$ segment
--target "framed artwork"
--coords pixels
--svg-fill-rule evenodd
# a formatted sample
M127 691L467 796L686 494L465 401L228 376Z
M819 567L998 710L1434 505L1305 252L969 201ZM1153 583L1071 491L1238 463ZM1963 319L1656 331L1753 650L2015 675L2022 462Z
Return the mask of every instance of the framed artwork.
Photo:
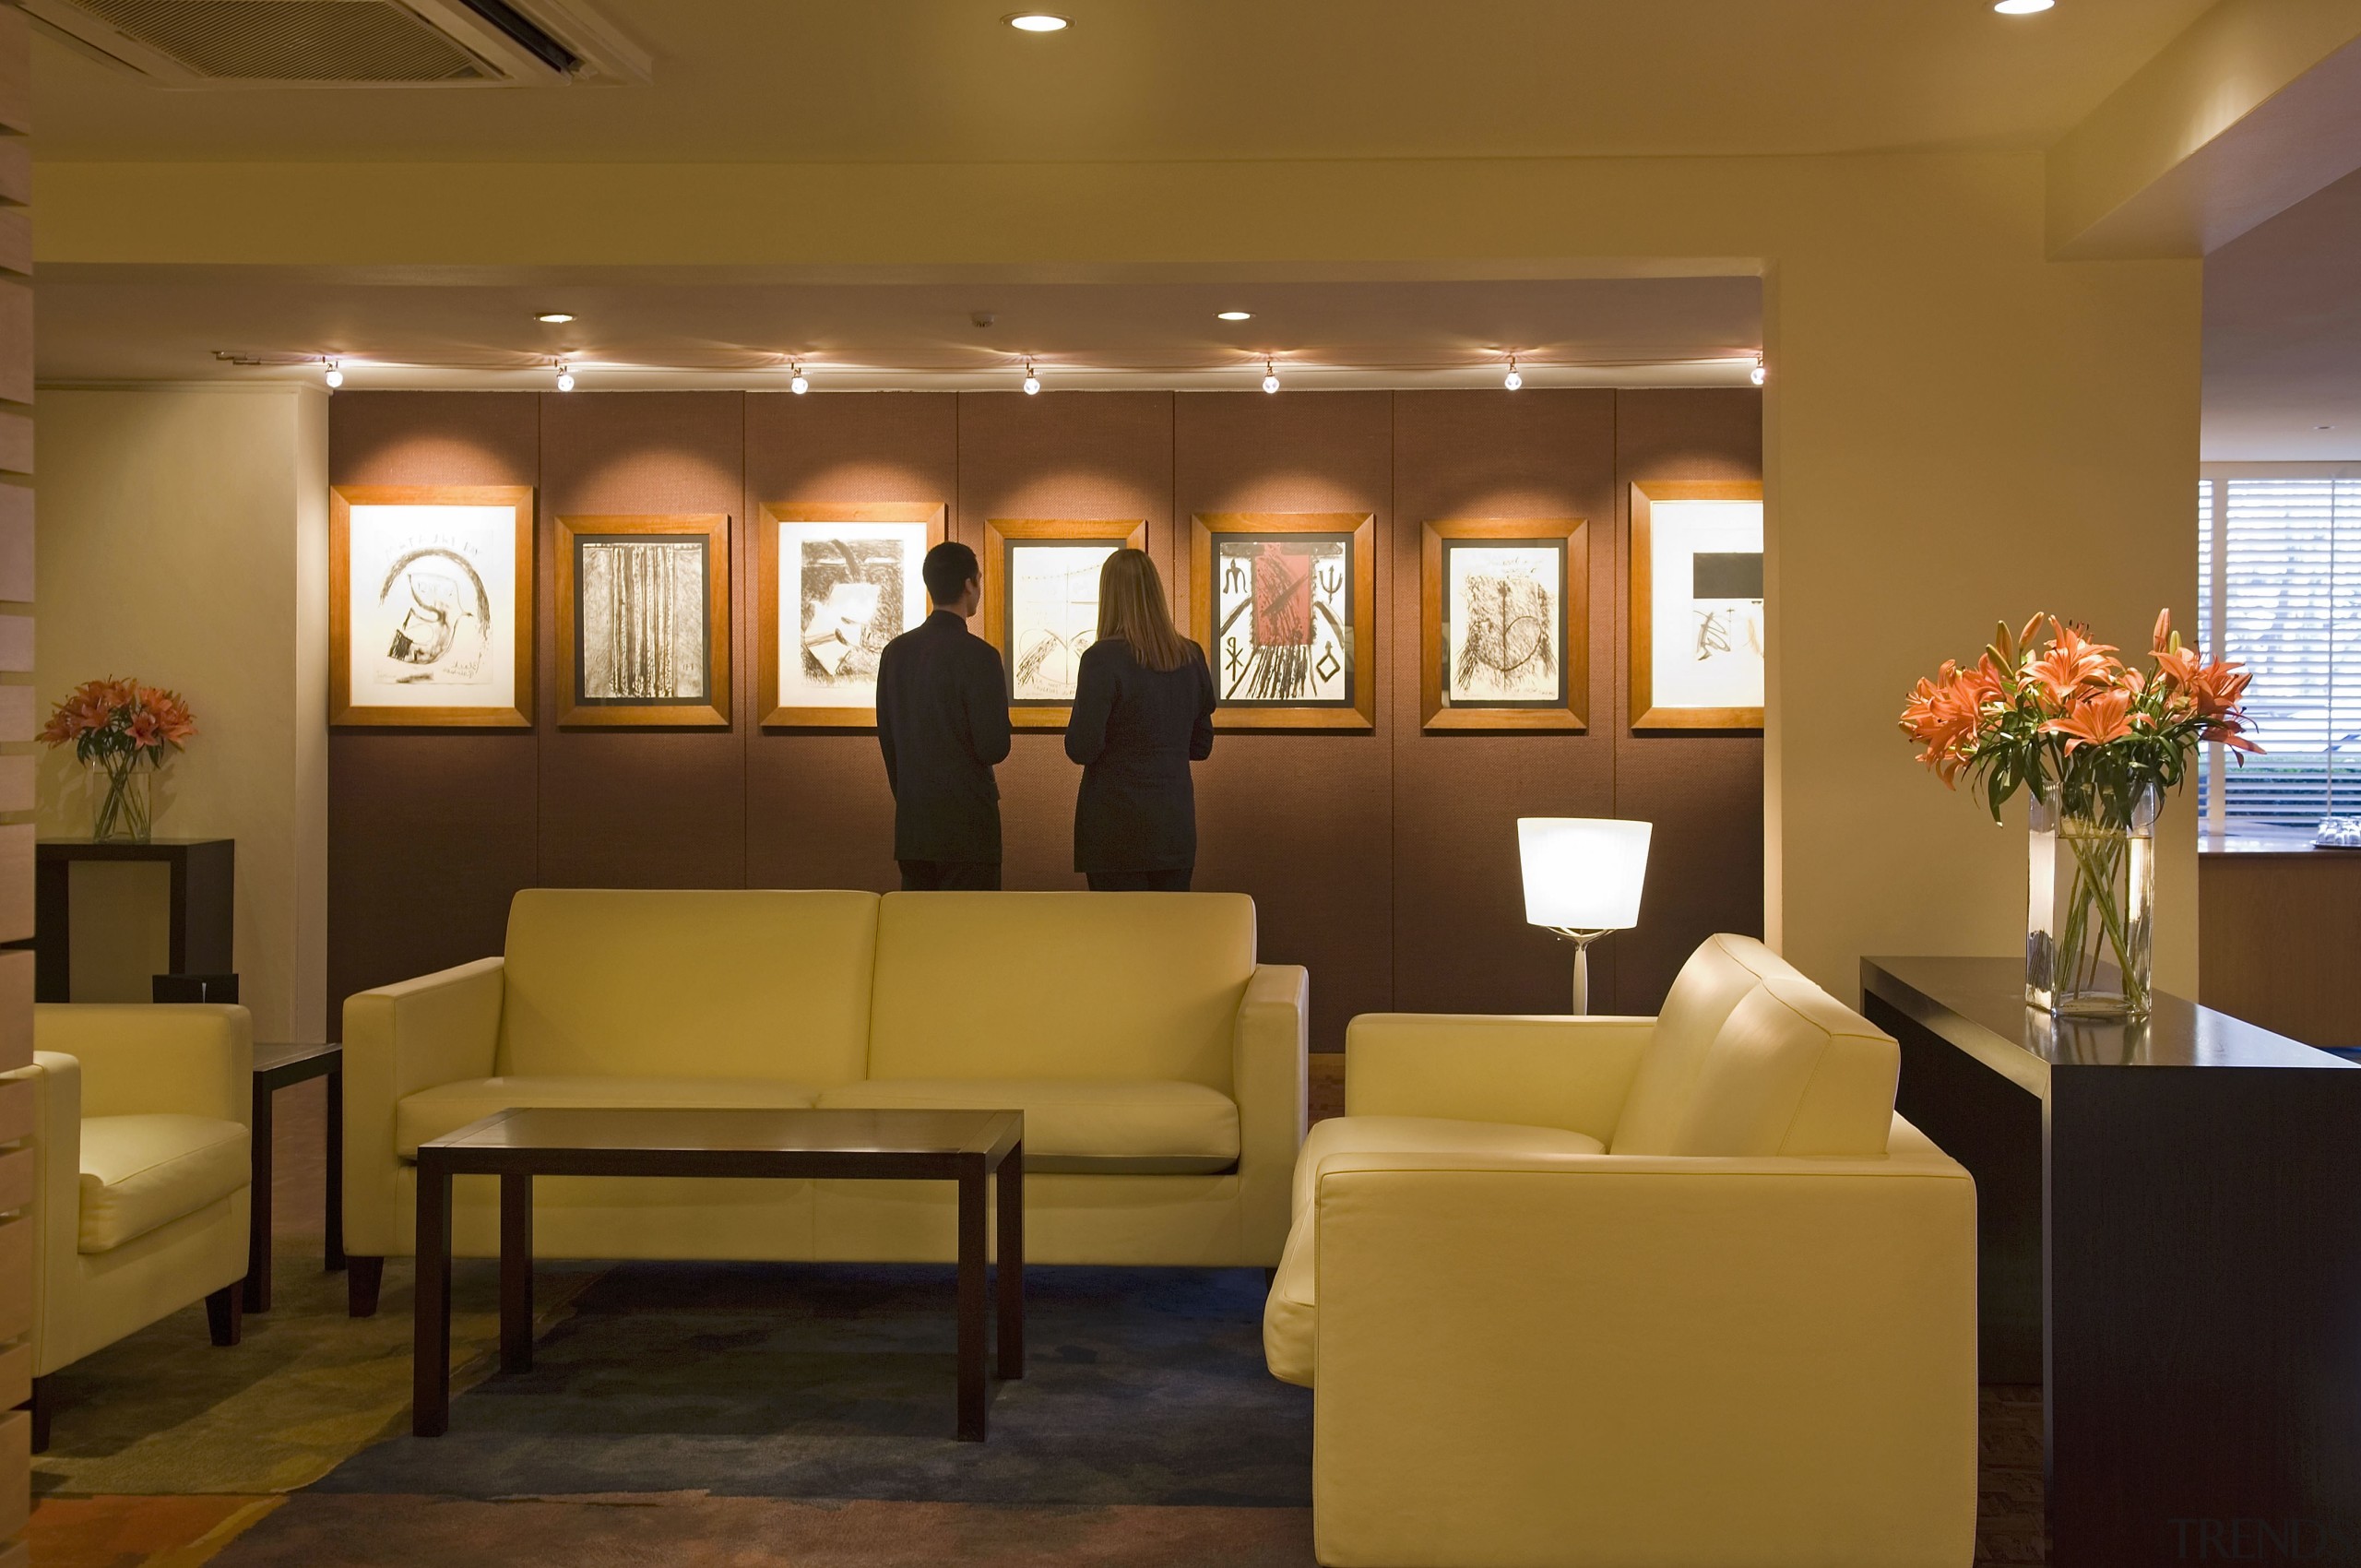
M532 717L534 493L530 487L338 486L330 489L330 724L342 726L530 728Z
M1428 731L1583 731L1587 693L1587 527L1582 519L1456 519L1428 522L1422 529L1420 613L1422 727Z
M1760 482L1638 482L1631 489L1630 707L1632 730L1760 730L1763 723L1765 668L1762 494Z
M1193 517L1189 632L1205 648L1215 676L1218 728L1366 730L1374 727L1375 689L1372 517L1367 513L1208 513Z
M1070 715L1079 660L1097 633L1099 576L1107 558L1121 548L1145 549L1145 519L1107 520L1003 518L987 521L982 556L983 636L1001 654L1009 683L1012 725L1020 729L1063 729Z
M559 725L570 727L728 727L730 723L729 517L723 515L562 517L556 520Z
M760 605L757 696L763 726L861 728L874 725L877 660L890 640L922 623L929 609L920 570L925 552L945 537L946 506L930 503L766 505L757 530L756 567Z

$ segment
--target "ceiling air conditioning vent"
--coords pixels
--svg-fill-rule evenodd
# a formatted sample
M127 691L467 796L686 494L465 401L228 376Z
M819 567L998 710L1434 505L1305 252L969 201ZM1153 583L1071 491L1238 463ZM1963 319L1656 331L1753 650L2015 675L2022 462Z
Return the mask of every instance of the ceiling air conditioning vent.
M646 53L575 0L24 0L25 6L46 29L88 53L163 86L180 88L484 86L647 80L650 63Z

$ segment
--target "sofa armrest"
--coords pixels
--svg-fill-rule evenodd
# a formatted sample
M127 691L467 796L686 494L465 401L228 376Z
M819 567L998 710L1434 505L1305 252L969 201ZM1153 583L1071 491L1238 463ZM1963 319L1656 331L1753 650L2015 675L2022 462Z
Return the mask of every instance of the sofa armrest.
M1308 1038L1308 969L1299 965L1258 965L1244 992L1234 1029L1232 1074L1233 1095L1239 1114L1241 1246L1249 1262L1275 1267L1285 1247L1288 1226L1293 1167L1305 1133Z
M397 1107L406 1096L438 1085L493 1075L504 986L503 958L492 957L351 995L345 1003L342 1069L344 1112L345 1220L349 1253L378 1257L398 1249Z
M210 1004L49 1004L35 1007L34 1032L38 1050L72 1056L80 1063L80 1116L152 1113L189 1114L249 1124L253 1111L251 1016L243 1006Z
M1639 1061L1653 1033L1654 1018L1617 1016L1370 1014L1351 1019L1347 1039L1346 1113L1430 1117L1553 1126L1610 1142Z
M1584 1562L1814 1562L1834 1568L1949 1568L1971 1557L1976 1502L1975 1195L1968 1174L1920 1138L1881 1159L1688 1159L1616 1156L1341 1158L1324 1166L1317 1196L1315 1515L1320 1561L1346 1564L1434 1561L1555 1562L1578 1539Z

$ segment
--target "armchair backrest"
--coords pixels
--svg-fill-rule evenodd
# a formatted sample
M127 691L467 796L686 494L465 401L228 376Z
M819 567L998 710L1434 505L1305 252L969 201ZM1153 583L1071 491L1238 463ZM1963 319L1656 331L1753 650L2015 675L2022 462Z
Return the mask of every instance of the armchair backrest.
M1252 899L1236 894L889 893L881 906L868 1075L881 1079L966 1077L1154 1078L1198 1083L1228 1094L1237 1015L1257 960Z
M1739 1001L1703 1057L1671 1152L1675 1155L1733 1158L1784 1156L1882 1156L1892 1124L1898 1072L1898 1046L1893 1039L1807 980L1772 975Z
M506 941L498 1072L510 1075L589 1075L763 1078L829 1087L864 1075L878 897L858 891L541 889L520 890L512 904Z
M1698 1080L1717 1036L1738 1004L1765 980L1775 977L1810 982L1757 939L1725 932L1709 937L1684 964L1668 992L1619 1119L1611 1146L1615 1154L1665 1155L1674 1153Z

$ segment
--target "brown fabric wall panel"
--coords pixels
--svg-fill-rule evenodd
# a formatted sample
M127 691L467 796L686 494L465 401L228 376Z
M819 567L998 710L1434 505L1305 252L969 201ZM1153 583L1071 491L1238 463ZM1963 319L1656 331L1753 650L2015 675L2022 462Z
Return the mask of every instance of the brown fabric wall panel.
M512 894L537 882L537 742L530 733L341 730L329 739L328 1038L337 1038L344 998L355 992L500 952ZM338 393L330 402L330 481L337 484L535 485L540 480L539 397L531 393Z
M740 687L742 721L747 726L747 882L753 886L888 889L899 885L892 855L893 808L873 732L767 732L753 728L759 594L750 553L739 594L743 677ZM955 501L959 463L956 398L949 393L834 394L830 395L753 394L745 398L745 517L757 519L765 503L921 502L951 505Z
M1386 541L1392 531L1393 398L1387 393L1297 393L1275 397L1250 392L1180 395L1175 415L1176 517L1182 528L1195 512L1356 511L1372 514L1377 545L1373 570L1378 710L1374 733L1364 735L1221 731L1212 757L1196 768L1200 847L1197 888L1244 891L1255 897L1264 960L1306 964L1311 970L1313 1049L1339 1050L1350 1016L1393 1006L1393 797L1389 750L1394 728L1393 604L1397 584ZM1175 586L1180 603L1189 601L1185 570Z
M958 497L952 519L952 537L981 551L985 524L992 517L1146 518L1149 552L1170 588L1173 574L1173 395L1167 393L1044 393L1031 398L1014 392L958 394ZM1010 758L998 769L1002 796L1004 885L1014 888L1066 888L1084 885L1073 867L1073 821L1081 771L1066 758L1058 733L1029 732L1015 736Z
M1759 735L1632 735L1628 730L1628 636L1618 634L1615 662L1616 815L1655 823L1641 927L1608 940L1616 952L1619 1007L1629 1011L1654 1012L1690 952L1705 935L1724 931L1760 935L1763 928L1762 741ZM1761 480L1762 474L1761 395L1750 388L1628 390L1618 394L1616 529L1619 553L1629 549L1629 484L1643 480ZM1619 624L1627 624L1629 575L1617 575Z
M560 731L553 724L561 667L555 645L554 540L557 517L599 514L725 513L731 517L733 631L743 622L750 554L744 521L744 409L739 393L616 393L543 396L539 591L540 873L542 885L563 886L739 886L746 880L744 637L737 635L732 674L735 723L730 731Z
M1615 392L1601 390L1398 393L1394 398L1394 597L1390 624L1394 729L1394 1007L1406 1011L1563 1012L1569 1003L1571 948L1525 921L1515 820L1519 815L1614 815L1612 672L1618 557L1613 546ZM1428 520L1490 517L1588 518L1587 732L1498 735L1422 732L1419 694L1420 544ZM1593 953L1593 1009L1617 1011L1613 942Z

